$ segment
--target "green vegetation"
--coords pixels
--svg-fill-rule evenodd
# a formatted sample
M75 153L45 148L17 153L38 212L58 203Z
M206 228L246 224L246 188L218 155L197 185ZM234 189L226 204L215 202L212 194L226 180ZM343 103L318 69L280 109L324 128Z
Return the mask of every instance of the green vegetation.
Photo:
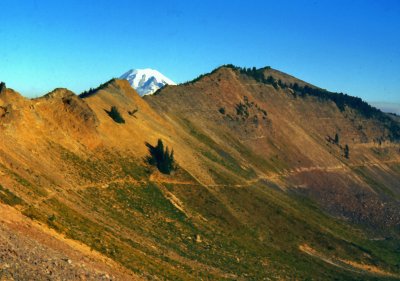
M111 106L110 112L106 110L107 114L117 123L121 123L119 124L125 123L125 121L123 117L121 115L117 107L115 106Z
M283 88L292 88L297 96L304 97L308 96L312 96L317 98L321 100L331 101L335 103L337 107L340 111L344 111L348 107L356 111L364 117L366 118L379 120L384 123L385 127L390 131L389 139L393 141L400 141L400 124L391 119L388 115L384 113L380 110L370 105L358 97L354 97L346 94L330 92L326 90L306 85L303 87L301 87L296 83L288 85L284 84L280 86Z
M31 205L28 205L22 212L22 214L29 218L33 220L37 220L39 221L46 222L46 218L44 212L44 210L41 210Z
M14 194L9 190L0 185L0 201L11 206L21 205L25 202L23 200Z
M40 197L42 197L47 196L47 192L45 188L41 186L32 184L32 183L24 178L18 174L7 168L4 165L0 164L0 167L8 173L15 182L24 187L25 188L21 191L26 193L29 195L36 195Z
M236 149L240 154L245 159L253 164L258 169L263 171L279 173L283 170L288 169L288 165L284 161L280 159L276 155L267 160L250 149L248 147L237 141L234 141L234 138L227 134L226 139L230 141L230 145ZM271 141L271 145L275 145L272 143Z
M393 192L394 191L387 187L383 183L379 182L378 178L374 173L369 167L365 167L359 166L361 167L352 167L352 170L358 174L369 186L377 192L388 195L389 196L398 200L400 200L400 196ZM399 171L397 172L400 172L400 168Z
M238 161L228 152L225 150L217 143L211 138L204 133L201 129L197 128L187 119L183 119L183 125L189 130L191 135L195 137L198 141L205 145L205 147L199 147L198 150L201 154L213 162L221 165L236 175L240 176L246 179L254 178L256 174L254 170L250 168L246 169L242 167ZM222 172L217 172L210 168L210 172L217 176L217 179L223 179L221 182L228 179L228 183L234 183L231 181L234 181L231 175L221 175ZM227 139L227 144L229 142ZM234 138L227 138L232 139Z
M313 87L308 85L300 86L296 83L290 84L284 84L281 80L277 80L273 77L269 76L265 78L264 74L265 68L257 69L254 67L252 68L236 68L239 72L244 74L253 78L258 82L273 85L276 89L279 85L280 88L292 88L297 96L303 97L307 95L314 96L322 100L330 100L334 102L341 111L344 111L346 106L355 109L366 118L381 118L386 115L382 113L379 109L374 108L360 98L347 95L348 94L330 92L324 89Z
M147 182L145 170L116 154L106 152L98 153L110 157L103 159L104 163L96 163L95 158L87 162L71 152L64 152L66 161L75 169L86 170L109 166L112 176L103 175L100 168L99 179L95 179L92 187L81 188L76 191L70 190L66 198L56 195L33 206L28 206L22 213L33 219L41 221L70 238L78 240L120 263L127 268L144 276L161 277L172 280L217 280L221 279L234 280L292 279L305 280L373 280L381 277L338 268L300 251L299 246L305 243L326 257L336 257L374 265L391 272L398 272L396 265L400 264L400 257L395 246L398 241L369 241L363 233L323 213L312 201L290 192L283 192L266 181L240 188L228 184L230 179L221 179L226 184L215 189L196 184L166 184ZM169 198L168 193L174 194L182 203L183 211L177 208ZM140 173L140 182L134 183L123 177L125 173L131 175ZM117 175L121 177L105 185L100 180L111 179ZM211 150L211 154L220 161L225 158ZM177 172L175 176L176 180L186 182ZM195 242L198 234L203 242Z
M244 121L247 120L252 114L252 120L254 125L257 127L259 123L259 119L267 119L267 111L261 108L255 103L252 101L250 102L248 97L244 95L243 100L243 102L239 102L239 103L235 105L236 114L237 116L236 120L238 121L240 120ZM230 119L233 120L233 118Z
M346 143L344 150L344 157L348 159L349 159L349 147Z
M372 106L360 98L351 96L347 94L332 92L319 88L308 85L301 86L297 83L287 84L282 81L271 76L265 77L264 71L272 68L268 66L266 67L257 69L256 67L248 68L237 67L231 64L227 64L213 70L211 73L203 74L189 82L183 83L187 85L195 83L205 77L209 76L224 67L229 68L242 74L252 78L256 81L260 83L271 85L276 89L282 88L280 89L292 88L294 97L298 96L303 98L309 96L314 97L322 101L333 101L340 111L345 111L346 107L351 108L366 118L372 118L382 122L389 132L388 138L392 141L400 142L400 124L394 120L391 116Z
M244 105L246 104L240 103L238 104L237 104L235 108L236 110L236 114L243 117L245 119L247 119L249 116L249 114L247 106Z
M164 146L162 141L163 140L159 139L156 146L152 146L152 145L146 142L145 144L148 148L149 152L150 155L146 158L149 164L157 167L159 171L165 174L170 174L175 168L174 157L174 153L173 148L170 153L167 145L164 151Z
M98 182L104 180L110 179L113 175L112 171L109 166L105 165L105 163L95 158L90 158L84 159L78 155L72 152L57 144L52 144L59 152L62 160L66 162L68 167L70 170L69 172L70 176L75 176L88 181L94 182Z
M79 97L83 99L91 96L96 92L103 89L109 84L116 79L114 78L113 78L108 81L104 83L101 84L96 88L95 89L91 88L88 90L86 90L80 94L79 93Z
M266 278L310 280L315 279L334 280L374 280L375 276L362 274L334 267L316 258L299 251L299 245L306 244L327 257L333 256L382 267L393 272L399 259L395 254L396 246L392 252L378 249L380 245L391 241L367 241L354 229L348 227L324 214L309 200L260 185L239 189L231 187L221 188L218 194L211 192L205 187L198 185L189 186L170 183L168 189L181 199L189 209L207 219L207 222L188 217L167 200L161 188L154 184L133 185L124 183L114 183L105 188L95 187L85 189L72 196L70 200L83 200L77 205L85 208L78 211L63 200L54 198L47 200L36 208L32 207L25 213L31 217L41 221L70 238L79 240L137 273L177 280L207 279L250 280L261 280ZM48 210L48 215L40 215L38 210ZM195 242L196 235L200 235L202 242ZM187 263L186 259L197 263ZM176 259L176 254L183 258ZM219 270L203 270L215 268ZM199 268L196 264L203 264Z
M53 192L44 198L35 193L25 196L35 189L30 182L8 171L10 178L21 190L13 187L11 191L0 186L0 201L23 209L23 214L41 222L70 238L78 240L140 275L144 279L193 280L382 280L391 278L360 270L344 263L340 259L378 267L387 272L400 273L400 252L398 231L391 236L378 237L343 220L336 219L322 211L318 205L303 195L310 191L306 177L308 172L301 171L297 173L289 159L282 155L276 141L267 138L262 140L268 148L268 158L264 146L254 146L254 150L238 137L229 135L228 130L208 135L210 129L204 123L197 126L181 118L186 133L182 140L194 145L193 152L201 158L198 162L210 177L209 183L200 184L183 169L177 169L172 178L153 174L154 169L127 153L94 149L83 153L70 151L57 144L51 144L52 159L60 159L60 170L67 174L65 185L43 185ZM174 170L174 153L159 139L155 146L146 143L149 153L147 162L157 167L162 173L169 174ZM237 117L255 121L267 116L267 112L245 97L231 111L236 111ZM359 169L359 182L365 182L385 196L394 196L394 192L379 181L370 170L349 165L350 169ZM259 75L259 70L254 68L240 70L243 75L251 75L279 89L285 87L282 81ZM340 139L337 132L327 145L338 150ZM321 186L330 182L323 179L325 173L318 170L310 172L319 177ZM349 159L349 145L340 151ZM314 252L308 253L301 249L304 244ZM400 166L392 165L393 171L400 171ZM385 154L385 150L378 149L375 153ZM337 189L333 188L329 192L336 195ZM225 108L220 108L219 112L225 115ZM215 107L213 115L219 115ZM23 176L28 172L19 170ZM40 178L31 182L42 182ZM21 198L13 194L14 189Z
M339 144L339 136L336 132L335 136L334 141L335 144Z
M354 97L347 94L331 92L326 90L308 85L301 86L297 83L289 84L284 83L280 79L276 79L272 76L265 77L264 72L265 70L270 69L270 66L258 69L254 67L250 68L244 68L235 66L231 64L227 65L224 65L216 69L209 74L202 75L195 80L197 81L203 77L213 73L222 67L230 68L240 73L252 78L256 81L260 83L272 85L276 89L282 88L283 89L290 88L294 91L293 95L302 97L311 96L323 101L330 101L334 102L340 111L344 111L347 107L353 109L366 118L372 118L382 122L389 132L389 139L392 141L400 141L400 124L391 118L391 116L372 106L358 97Z
M143 180L148 178L150 172L143 164L142 159L136 159L108 150L102 150L98 151L89 157L83 158L75 153L72 152L57 144L52 143L52 146L60 152L61 159L65 161L68 167L68 172L71 177L76 177L83 180L96 183L129 177L138 181Z

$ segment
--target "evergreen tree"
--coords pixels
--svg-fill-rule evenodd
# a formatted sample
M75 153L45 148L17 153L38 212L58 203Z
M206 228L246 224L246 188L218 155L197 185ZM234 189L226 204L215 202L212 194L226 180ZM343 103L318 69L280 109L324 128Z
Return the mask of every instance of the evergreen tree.
M349 159L349 147L346 143L344 150L344 154L345 158Z
M276 81L275 80L272 76L268 76L266 80L266 81L268 84L272 84Z
M6 88L6 84L4 82L0 82L0 92L4 89Z
M174 160L174 151L169 152L169 148L167 146L164 151L164 145L161 139L159 139L156 146L153 146L147 142L146 145L148 147L149 153L150 154L146 159L149 164L157 167L159 171L165 174L169 174L175 169Z
M334 140L335 144L339 144L339 137L337 133L335 135L335 139Z

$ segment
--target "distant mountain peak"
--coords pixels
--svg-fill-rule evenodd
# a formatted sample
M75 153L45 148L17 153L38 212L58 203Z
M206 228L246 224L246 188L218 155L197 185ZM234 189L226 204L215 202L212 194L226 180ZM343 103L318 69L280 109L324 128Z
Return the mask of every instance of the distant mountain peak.
M158 90L166 85L176 85L176 83L162 74L158 71L150 68L144 69L132 69L123 74L120 78L127 80L130 84L138 93L141 96L152 94Z

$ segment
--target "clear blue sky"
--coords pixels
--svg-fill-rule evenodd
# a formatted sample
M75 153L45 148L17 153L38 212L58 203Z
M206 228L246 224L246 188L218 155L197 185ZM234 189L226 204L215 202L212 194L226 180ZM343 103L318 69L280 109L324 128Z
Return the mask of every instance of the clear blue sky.
M271 66L332 91L342 91L370 101L380 101L400 103L400 1L353 1L244 1L227 0L201 1L142 1L28 0L0 0L0 79L27 97L41 95L57 87L66 87L78 93L122 74L130 68L155 68L177 82L187 81L222 64L231 63L241 66Z

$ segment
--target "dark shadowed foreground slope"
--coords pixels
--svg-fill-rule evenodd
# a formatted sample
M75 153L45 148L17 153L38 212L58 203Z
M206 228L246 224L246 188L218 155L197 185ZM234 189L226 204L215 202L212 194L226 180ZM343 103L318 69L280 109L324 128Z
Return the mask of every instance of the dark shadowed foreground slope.
M113 80L80 97L64 89L58 89L40 99L28 100L8 88L0 92L0 207L15 215L9 218L0 240L6 249L26 247L33 248L37 245L55 252L54 258L64 253L76 267L53 266L57 276L84 278L81 264L87 265L90 278L135 279L197 280L202 279L255 280L295 279L336 280L394 280L400 278L400 185L399 121L393 117L382 113L356 98L328 92L273 69L241 69L227 65L186 84L165 87L152 96L141 99L126 81ZM155 144L160 137L173 150L179 168L171 175L163 175L143 160L147 154L146 142ZM36 259L48 259L29 249L27 256L0 255L0 269L16 277L21 273L14 265L37 268ZM125 123L117 123L110 116L111 106L116 107ZM35 241L26 241L26 229L35 229ZM59 240L61 244L46 242L43 237ZM89 252L94 256L90 264L84 260ZM81 244L80 250L67 245ZM21 220L25 228L17 228Z

